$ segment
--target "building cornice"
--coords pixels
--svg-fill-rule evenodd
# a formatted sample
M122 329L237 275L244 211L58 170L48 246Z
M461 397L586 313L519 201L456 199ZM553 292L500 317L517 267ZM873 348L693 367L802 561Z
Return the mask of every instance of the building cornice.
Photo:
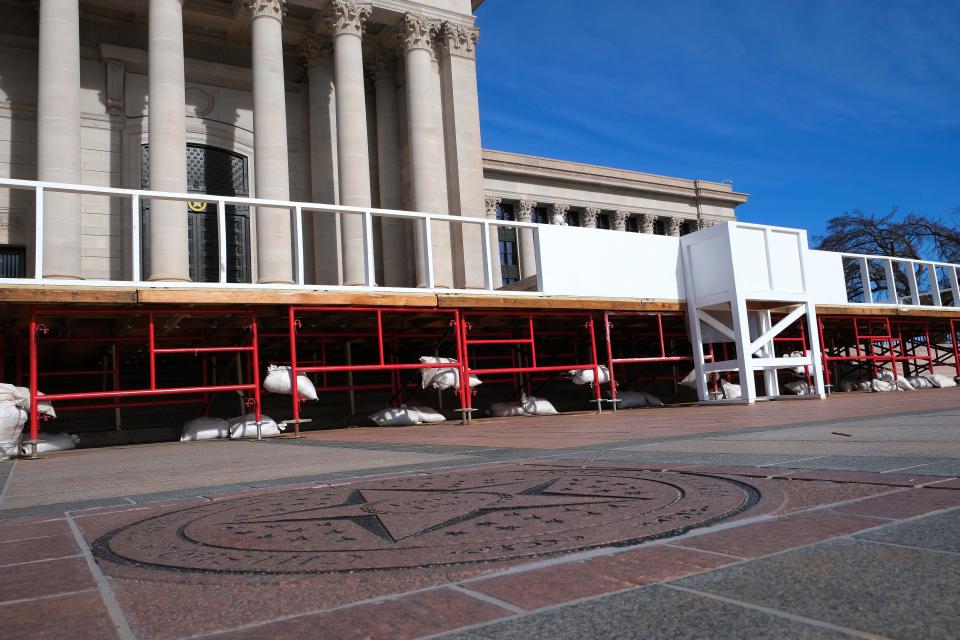
M682 198L721 203L735 206L745 203L749 198L748 194L733 191L731 185L700 180L686 179L558 160L491 150L483 150L483 165L485 176L496 173L531 178L544 178L578 185L601 186L652 194L677 196Z

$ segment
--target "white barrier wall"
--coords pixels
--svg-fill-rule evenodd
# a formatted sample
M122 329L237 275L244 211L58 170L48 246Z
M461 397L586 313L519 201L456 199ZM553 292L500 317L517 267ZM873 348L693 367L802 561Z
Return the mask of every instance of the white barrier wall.
M679 238L646 234L617 232L608 230L548 225L541 225L536 229L539 236L538 274L542 293L549 295L680 300L684 299Z
M813 303L824 305L844 305L848 303L846 284L843 268L842 254L817 250L808 250L806 263L808 272L809 293Z

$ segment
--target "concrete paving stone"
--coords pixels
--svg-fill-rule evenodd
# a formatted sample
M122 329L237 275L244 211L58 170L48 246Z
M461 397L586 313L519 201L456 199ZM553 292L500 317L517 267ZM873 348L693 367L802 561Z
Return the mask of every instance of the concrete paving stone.
M942 462L942 460L914 457L876 457L854 456L829 456L816 459L777 463L769 466L780 468L792 468L880 472L897 470L932 463ZM907 473L930 473L924 466L922 472L920 468L910 468Z
M321 637L331 640L378 640L404 640L440 633L461 627L495 620L511 614L508 610L451 589L438 589L383 602L359 605L333 612L320 613L262 625L248 630L230 633L229 637L234 640L272 638L298 638Z
M526 610L532 610L587 597L609 593L704 571L728 564L734 560L719 555L674 548L663 545L656 545L580 561L558 564L543 568L484 579L467 583L465 587L492 596Z
M897 544L919 548L960 553L960 509L947 512L899 524L892 524L883 528L857 535L855 538Z
M784 497L783 502L775 509L773 513L782 514L790 513L818 506L848 501L899 490L898 488L879 485L828 482L824 481L797 480L776 478L765 481L781 491Z
M798 479L831 481L836 482L849 482L867 484L876 484L890 486L913 487L937 481L937 477L919 474L901 473L887 473L848 471L820 470L792 470L784 476Z
M934 511L960 506L960 492L949 490L923 487L870 498L851 504L837 507L835 510L842 513L897 519L907 518Z
M60 593L77 591L97 588L84 557L76 557L35 563L0 567L0 603L16 600L40 597Z
M910 473L923 474L942 476L960 476L960 460L947 460L923 465L909 470Z
M68 534L57 534L47 537L22 539L4 543L0 543L0 566L30 561L74 555L80 552L73 536Z
M45 599L12 605L0 605L0 617L3 621L2 634L4 640L103 640L119 637L98 592L93 591L86 593Z
M817 640L850 637L845 634L708 598L659 586L651 586L487 625L442 636L444 640L582 640L586 638L608 640L704 640L739 640L743 638L781 640Z
M656 451L654 447L647 446L619 449L603 451L601 458L642 462L660 462L676 464L748 466L766 465L796 459L794 455L746 454L715 454L691 452ZM576 454L580 457L588 454Z
M953 478L948 480L938 481L933 482L930 486L943 489L952 489L956 490L960 489L960 478Z
M19 519L36 516L42 518L48 518L56 514L61 514L65 512L77 512L102 508L127 506L131 503L119 497L102 499L43 504L32 506L0 509L0 521L8 519Z
M28 519L15 519L0 521L0 543L33 537L56 535L70 535L70 530L64 518L39 522Z
M780 517L775 520L750 524L687 538L677 543L687 547L729 554L745 558L754 558L771 553L805 545L877 526L878 519L842 514L829 511L819 511L811 513L801 513Z
M845 540L833 541L682 579L676 582L680 586L711 593L901 640L950 640L960 637L960 610L956 605L956 586L960 580L960 556Z

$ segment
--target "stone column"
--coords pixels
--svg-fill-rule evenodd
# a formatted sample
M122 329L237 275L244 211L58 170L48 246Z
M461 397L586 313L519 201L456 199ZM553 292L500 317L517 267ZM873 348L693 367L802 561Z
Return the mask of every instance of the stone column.
M334 47L334 65L336 89L337 139L340 199L341 204L354 207L370 207L372 203L364 72L363 68L362 39L365 23L371 13L370 5L350 0L331 0L327 23L333 33ZM344 213L341 217L341 240L343 260L343 280L345 285L363 285L366 281L365 275L362 216Z
M554 225L567 226L566 215L570 208L570 205L565 203L554 203L551 207L550 224Z
M81 183L81 131L79 18L78 0L41 0L39 8L39 44L37 122L37 174L40 181ZM81 240L81 200L79 195L48 192L44 194L43 221L43 272L35 277L82 279Z
M254 155L256 198L289 200L289 185L285 88L283 65L282 21L286 8L286 0L248 0L247 6L250 12L252 37L254 128ZM259 283L289 284L293 282L291 230L291 214L288 209L264 207L256 207L257 269Z
M380 207L388 209L403 209L403 192L399 113L395 72L395 58L390 50L378 49L374 53L373 66L374 87L376 102L376 119ZM381 240L384 268L384 285L389 286L411 286L410 263L408 251L408 233L411 222L396 218L383 218L381 224Z
M584 228L596 228L598 217L602 211L602 209L595 207L584 207L581 223Z
M617 231L626 231L626 222L630 215L630 212L623 210L616 210L612 218L612 228Z
M448 182L449 210L451 214L467 217L484 217L484 187L479 107L476 67L476 46L479 39L479 30L456 23L445 22L441 30L439 42L441 84L443 93L442 106ZM457 287L470 288L482 286L482 258L480 254L480 228L474 225L460 225L453 233L453 256Z
M673 237L679 237L681 234L681 227L684 220L678 217L671 217L667 219L666 232L667 235Z
M311 185L312 201L329 205L339 203L336 133L336 116L334 104L333 45L330 40L311 34L305 38L301 53L307 68L309 89L309 115ZM314 271L317 284L342 285L339 228L339 214L315 213L312 226L315 260Z
M520 252L519 260L520 264L521 278L525 278L536 274L536 260L534 234L533 230L529 229L520 229L518 234L519 238ZM515 215L516 221L528 223L532 221L532 210L538 203L532 200L522 200L517 203L515 210Z
M655 234L655 225L657 218L657 216L647 213L643 213L638 216L639 220L638 221L641 232L645 234Z
M499 249L499 233L497 227L491 227L490 232L490 250L492 265L492 273L494 288L498 288L502 286L502 274ZM494 196L485 196L485 214L488 220L496 220L496 212L497 206L501 204L501 198Z
M149 80L148 125L150 186L151 190L183 193L187 191L185 89L183 37L182 0L149 0ZM150 202L149 232L150 236L150 280L189 281L188 216L186 202L154 200Z
M442 162L443 154L437 154L436 123L432 53L437 26L424 18L405 13L398 38L404 50L409 148L411 167L412 206L415 211L433 213L446 213L447 209L443 196L443 188L441 182L444 172L438 161ZM440 265L443 260L442 251L449 251L449 225L443 223L432 226L435 279L438 286L443 286L445 277ZM423 262L423 244L422 231L417 229L417 276L418 286L426 286L426 274Z

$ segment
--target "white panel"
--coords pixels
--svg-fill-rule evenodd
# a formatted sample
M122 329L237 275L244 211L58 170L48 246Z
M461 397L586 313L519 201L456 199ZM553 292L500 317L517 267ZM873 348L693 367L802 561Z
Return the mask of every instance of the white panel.
M699 242L689 245L688 250L696 294L699 300L712 295L725 293L731 290L733 285L731 261L729 255L729 242L727 236L723 234L709 240Z
M806 265L807 269L808 289L811 301L815 304L828 305L826 304L846 305L848 301L841 254L827 251L809 250L807 254Z
M679 238L596 229L544 225L539 228L540 244L541 276L543 280L543 293L551 295L603 297L629 297L677 300L683 298L682 272L679 257Z
M801 265L801 258L796 233L776 231L770 231L770 255L775 277L774 282L777 290L796 293L803 293L804 289Z
M762 229L735 227L733 234L733 253L736 266L737 288L742 291L766 291L770 289L764 233Z

